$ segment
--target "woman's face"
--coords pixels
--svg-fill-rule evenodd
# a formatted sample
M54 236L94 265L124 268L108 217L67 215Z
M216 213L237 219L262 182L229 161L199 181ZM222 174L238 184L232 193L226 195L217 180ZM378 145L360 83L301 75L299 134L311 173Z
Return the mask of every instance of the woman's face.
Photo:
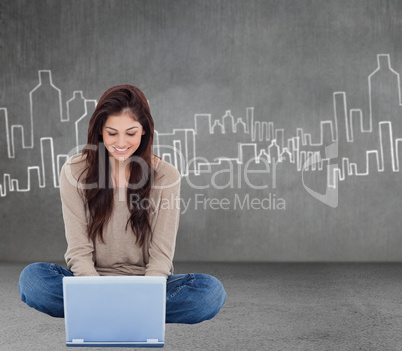
M116 115L109 115L103 127L102 131L103 141L110 157L112 156L119 161L125 161L137 150L141 142L141 137L145 132L139 122L135 120L127 113L123 112L122 114Z

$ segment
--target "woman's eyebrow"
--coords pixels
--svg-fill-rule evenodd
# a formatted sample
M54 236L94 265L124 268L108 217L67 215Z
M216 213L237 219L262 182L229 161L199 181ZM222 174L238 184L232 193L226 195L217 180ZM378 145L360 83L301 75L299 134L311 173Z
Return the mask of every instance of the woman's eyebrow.
M138 126L135 126L131 127L125 130L129 130L135 128L140 128ZM113 130L118 131L118 130L111 127L106 127L104 128L108 128Z

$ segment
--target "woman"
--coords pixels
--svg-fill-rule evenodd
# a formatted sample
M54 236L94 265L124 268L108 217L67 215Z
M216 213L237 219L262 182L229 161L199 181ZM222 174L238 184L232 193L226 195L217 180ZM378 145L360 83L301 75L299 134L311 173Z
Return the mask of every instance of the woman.
M110 88L101 97L89 122L87 145L82 152L69 158L62 168L60 175L60 191L67 244L65 258L68 269L53 263L35 263L28 266L21 273L19 284L21 299L31 307L55 317L64 317L62 283L63 276L102 275L132 275L163 276L167 278L166 322L195 324L214 317L225 303L226 294L222 284L212 276L194 273L174 275L172 263L179 220L180 173L171 165L153 154L153 142L154 124L147 101L143 93L136 87L125 84Z

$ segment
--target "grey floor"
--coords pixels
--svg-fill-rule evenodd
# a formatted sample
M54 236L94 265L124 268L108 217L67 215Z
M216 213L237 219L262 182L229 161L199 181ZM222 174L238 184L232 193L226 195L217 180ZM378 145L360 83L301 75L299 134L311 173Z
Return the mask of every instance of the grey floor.
M221 312L212 320L196 325L167 324L164 350L287 350L291 351L364 350L402 350L402 264L254 264L177 263L175 273L197 272L211 274L219 278L226 288L228 298ZM17 287L19 274L25 265L4 263L0 267L0 351L39 350L65 350L64 320L49 317L30 308L20 301ZM111 350L104 348L78 348L84 350Z

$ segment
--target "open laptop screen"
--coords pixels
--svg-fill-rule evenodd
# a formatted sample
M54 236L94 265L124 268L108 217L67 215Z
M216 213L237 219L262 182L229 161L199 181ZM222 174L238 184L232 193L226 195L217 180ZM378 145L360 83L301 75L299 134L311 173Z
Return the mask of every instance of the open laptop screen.
M128 276L102 276L98 277L90 276L82 277L63 277L64 305L66 333L66 346L100 346L163 347L165 330L166 296L166 278L162 277Z

